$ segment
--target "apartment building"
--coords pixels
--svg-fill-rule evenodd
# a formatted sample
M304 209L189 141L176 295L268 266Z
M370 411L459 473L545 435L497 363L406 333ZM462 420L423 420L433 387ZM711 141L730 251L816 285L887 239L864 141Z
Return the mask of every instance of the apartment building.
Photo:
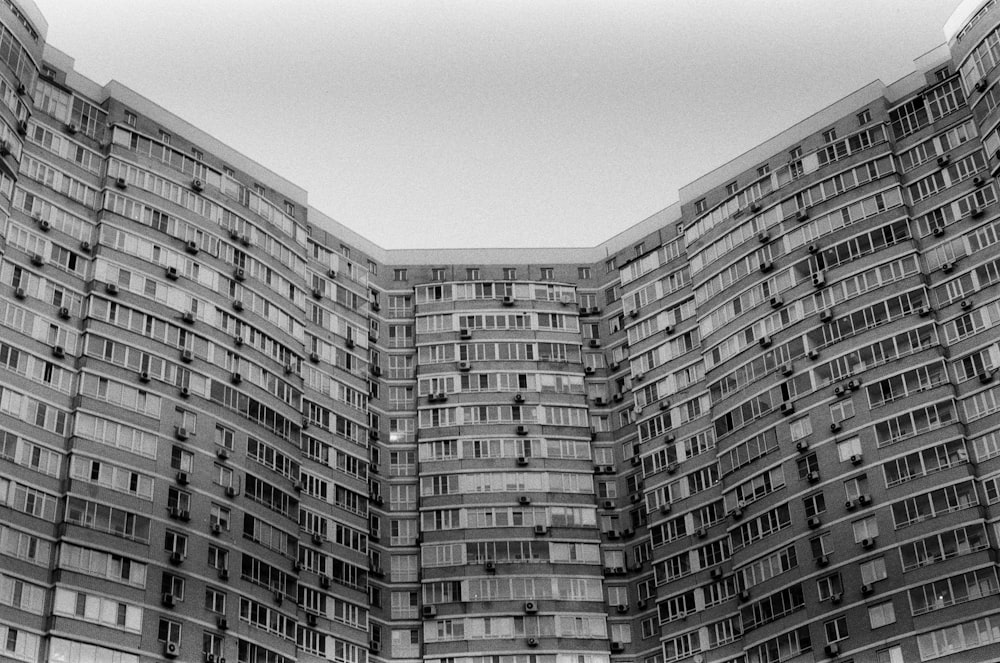
M0 2L0 199L4 220L0 273L0 660L84 663L170 660L247 663L421 661L429 663L709 663L990 661L1000 646L997 564L1000 510L1000 213L995 176L1000 169L1000 9L993 0L963 3L945 28L947 43L916 60L914 73L889 85L872 83L686 186L676 204L590 249L386 250L309 206L307 192L118 83L99 85L74 71L72 58L45 44L46 21L29 0Z

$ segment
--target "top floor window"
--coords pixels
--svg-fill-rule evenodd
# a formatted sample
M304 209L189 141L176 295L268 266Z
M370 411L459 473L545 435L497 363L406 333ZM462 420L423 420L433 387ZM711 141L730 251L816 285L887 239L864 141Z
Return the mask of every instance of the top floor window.
M436 281L444 281L446 278L446 268L432 268L432 279Z
M399 281L407 281L407 270L398 268L393 270L393 280L398 282Z
M831 142L837 139L837 134L836 129L830 129L823 132L823 138L824 142Z
M162 143L166 145L170 145L172 137L170 134L160 129L159 134L159 138Z
M868 124L872 119L871 111L868 109L862 110L857 116L860 125Z
M707 202L704 198L695 202L695 210L696 214L700 214L704 213L707 209Z
M509 267L505 267L502 272L504 280L514 280L517 278L516 273L516 268Z
M541 267L540 270L540 280L554 280L554 269L550 267Z
M730 196L735 194L738 189L738 184L734 181L726 185L726 194Z

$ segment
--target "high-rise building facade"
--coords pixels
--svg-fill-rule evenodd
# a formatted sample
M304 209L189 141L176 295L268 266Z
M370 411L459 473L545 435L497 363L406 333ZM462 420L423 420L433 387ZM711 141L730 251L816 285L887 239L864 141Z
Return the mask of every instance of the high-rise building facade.
M965 2L946 26L947 43L916 61L915 72L888 87L876 81L685 187L678 203L592 249L385 250L309 206L306 192L118 83L101 86L74 72L72 58L45 44L46 21L29 0L0 2L0 518L0 660L87 663L156 661L518 663L708 663L994 661L1000 648L1000 375L1000 209L994 175L1000 171L1000 9L993 0Z

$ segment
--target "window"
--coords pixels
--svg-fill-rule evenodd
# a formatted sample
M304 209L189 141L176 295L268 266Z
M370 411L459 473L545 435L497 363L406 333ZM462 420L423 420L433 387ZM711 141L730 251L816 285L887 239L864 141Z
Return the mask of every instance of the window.
M165 531L164 550L168 552L174 552L179 553L183 556L186 556L187 548L187 536L171 530Z
M733 181L726 185L726 194L730 196L735 195L738 189L738 185L736 181Z
M942 67L934 72L935 80L937 82L942 82L948 78L950 73L948 67Z
M846 616L841 616L833 620L825 622L824 626L827 643L834 643L848 638L849 634L847 628L847 623Z
M848 500L856 500L862 495L868 493L868 487L867 476L863 474L844 481L845 495Z
M876 652L876 663L905 663L902 652L902 648L899 644Z
M815 453L811 453L805 456L796 460L798 471L798 475L800 479L806 479L811 472L819 472L819 466L817 457Z
M349 246L342 244L340 246L340 252L345 258L350 259L351 255L351 250ZM263 189L261 188L258 192L263 195ZM259 186L258 184L254 186Z
M194 454L184 450L179 447L175 446L172 448L171 463L171 468L175 470L186 472L192 472Z
M231 167L227 166L224 165L222 169L223 169L223 173L228 177L233 178L235 178L235 172Z
M830 406L830 414L832 422L837 423L853 417L855 413L853 400L849 399L834 404Z
M792 442L797 441L806 437L812 433L811 421L808 417L804 417L790 423L790 433Z
M181 640L181 624L165 618L161 617L159 621L158 634L158 641L165 643L173 643L179 645Z
M592 271L590 267L578 267L578 278L582 280L592 279Z
M554 269L550 267L541 267L540 270L540 280L554 280Z
M817 537L810 539L810 545L812 554L814 559L818 559L825 555L829 555L833 550L830 533L825 533Z
M224 569L228 569L228 550L214 545L209 545L208 552L208 563L209 567L219 570Z
M393 280L397 282L406 281L407 279L407 269L400 269L398 268L393 270Z
M892 601L888 601L876 605L868 607L868 612L871 628L874 629L894 623L896 620Z
M880 557L861 563L860 568L862 583L867 584L872 584L880 580L887 578L887 572L884 557Z
M879 533L876 517L872 516L852 523L855 542L859 543L866 539L875 539Z
M234 473L232 469L224 465L216 463L214 466L215 474L215 478L214 480L216 484L225 487L234 486Z
M857 114L859 125L864 125L872 121L872 117L871 113L869 109L866 109Z
M169 594L173 596L176 601L184 601L185 591L185 582L183 578L167 572L163 572L161 579L161 594Z
M703 214L707 209L707 202L704 198L695 202L695 214Z
M447 270L444 268L432 268L432 280L437 281L442 281L446 280L446 274Z
M502 268L502 276L504 280L515 280L517 277L516 272L516 268L508 267Z
M860 456L862 453L860 438L854 437L843 441L837 442L838 459L842 462L850 460L852 456Z
M191 151L192 156L195 160L204 161L204 153L200 150L192 146Z
M807 518L811 518L820 514L826 511L826 507L825 503L824 494L821 492L804 498L803 502L805 507L805 513Z
M836 129L830 129L822 133L824 142L832 142L837 139L837 134Z
M186 428L190 435L196 435L197 425L197 414L180 407L176 407L175 410L179 419L178 425L184 428Z
M764 164L758 167L756 172L758 177L762 177L769 174L771 170L769 164Z
M840 573L836 573L820 578L817 582L818 596L820 601L828 600L835 595L843 594L843 587L842 578Z
M213 503L210 510L210 523L213 525L218 524L225 530L229 530L231 521L231 509L222 505Z
M223 614L226 612L226 595L225 593L210 587L207 587L205 595L205 609L212 612Z
M618 286L613 286L606 289L605 294L605 299L608 304L612 303L618 299L618 294L619 290Z
M471 281L475 281L480 280L480 268L466 268L466 279Z
M128 126L135 127L137 123L137 118L136 114L130 111L126 110L124 112L124 121Z
M605 264L606 268L606 273L611 273L615 271L616 267L616 263L614 258L609 258L611 259L606 260Z
M160 141L166 145L170 145L172 138L170 134L162 130L159 130L159 137Z
M367 262L368 272L373 276L378 276L378 264L370 259Z
M233 451L235 446L235 431L232 429L220 424L216 424L215 431L215 444L224 448L230 451Z
M803 152L801 146L797 146L789 150L789 155L790 159L801 159Z

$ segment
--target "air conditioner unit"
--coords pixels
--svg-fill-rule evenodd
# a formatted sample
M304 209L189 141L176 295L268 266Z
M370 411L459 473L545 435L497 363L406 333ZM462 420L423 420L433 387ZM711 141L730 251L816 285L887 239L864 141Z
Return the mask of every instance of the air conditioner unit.
M211 534L219 535L222 531L222 527L221 523L217 522L213 522L210 527Z
M984 211L983 209L973 205L970 209L970 217L977 218L983 215Z
M599 472L605 474L613 474L615 470L613 465L601 465L597 467Z
M789 401L783 401L779 407L779 411L784 415L789 415L795 412L795 406L793 402Z
M618 613L623 614L628 612L628 605L626 604L619 604L616 609Z
M797 210L795 216L796 220L801 222L807 220L809 217L809 212L807 208L802 208Z
M516 427L515 431L517 435L522 435L520 436L526 435L528 434L528 430L526 426L520 425Z
M840 432L842 429L842 424L839 422L832 422L829 427L830 431L834 433Z
M833 311L830 309L822 309L819 314L820 321L825 323L832 321L833 317Z
M980 187L985 183L985 179L983 177L979 176L975 176L973 179L973 183L975 187Z
M437 608L432 605L426 605L422 607L422 613L423 617L428 618L432 618L437 616Z
M229 450L225 447L216 447L216 454L218 458L222 460L226 460L229 458L230 454Z
M183 426L175 426L175 438L179 440L187 440L190 434L188 429Z
M242 382L242 378L241 373L237 372L233 372L230 377L231 383L235 385L235 384L239 384Z
M805 452L809 449L809 445L808 441L804 440L799 440L801 441L796 442L796 447L797 451L801 452Z
M703 527L700 527L696 529L695 533L698 538L705 538L707 535L707 528Z
M218 569L218 578L225 581L229 579L229 570L226 566Z
M810 529L815 529L819 528L822 524L821 519L817 516L813 516L808 519L807 524Z
M533 531L535 535L543 535L547 534L548 528L544 525L534 525Z
M794 370L794 365L791 363L784 363L779 368L780 373L784 376L789 376L793 374Z
M58 311L58 316L62 319L69 319L70 315L70 311L68 307L60 307Z
M190 395L190 388L186 386L184 386L180 388L178 393L181 398L188 398Z
M511 296L504 296L502 299L502 304L505 306L513 306L514 304L514 298Z
M942 226L935 226L932 231L933 236L938 237L945 235L945 228Z
M960 308L963 310L967 310L971 308L975 303L970 299L964 299L960 301Z
M201 179L196 178L191 181L191 186L194 191L199 192L203 191L204 187L204 183Z
M772 339L770 335L763 335L758 340L759 346L765 348L769 347L772 343Z
M51 222L46 219L39 219L38 224L41 231L45 232L49 232L51 229Z
M672 508L670 503L664 503L659 506L659 509L660 513L664 514L668 514L671 512Z
M530 505L532 500L529 496L523 495L518 497L518 503L521 505Z
M639 372L635 374L634 373L633 379L634 381L639 382L643 380L644 378L644 373L640 372Z
M751 213L756 213L760 211L761 210L761 206L759 202L754 201L750 203L749 208L748 208Z
M175 658L179 656L179 644L175 642L168 642L164 644L163 655L167 658ZM75 130L70 132L71 133L75 133Z
M851 464L856 465L860 465L863 461L863 456L860 454L855 454L850 457Z
M618 641L612 641L610 644L610 650L614 653L620 653L625 651L625 643Z
M867 583L861 584L861 593L864 595L868 595L874 592L874 588L873 584Z
M316 614L311 612L306 614L307 626L314 627L318 625L318 618Z
M72 134L76 134L78 130L78 126L74 123L65 123L65 129L67 133Z
M846 391L845 387L841 385L837 385L834 389L834 395L839 398L843 396L846 392Z
M875 542L874 538L865 538L860 541L862 548L869 549L875 546Z
M835 643L826 645L825 652L828 657L834 657L839 656L840 652L840 648L838 644Z
M28 131L29 126L27 120L22 120L18 122L17 129L18 133L22 135L26 135Z
M954 263L946 261L941 264L941 270L945 273L951 273L954 269Z
M597 339L589 339L588 344L588 346L592 348L596 348L600 347L600 341Z
M529 459L525 456L518 456L516 460L517 465L520 466L525 466L529 465Z
M190 254L197 254L199 250L198 243L194 240L189 240L185 242L185 250Z
M516 393L513 398L514 402L517 403L524 403L525 399L523 394L519 393Z
M182 563L184 558L182 553L179 551L171 551L169 558L170 563L177 565Z
M230 486L226 486L225 491L226 496L232 498L237 496L238 492L236 487L232 485L228 485Z
M983 384L987 384L991 382L993 378L993 373L985 371L979 374L979 381Z
M471 330L467 328L461 328L459 334L460 339L471 339L472 335Z
M821 567L825 567L829 565L830 561L829 556L825 554L815 557L815 562L817 566Z
M872 503L872 499L870 495L866 494L861 494L858 498L859 505L864 506L870 505Z
M772 308L780 308L784 303L783 297L779 296L774 296L770 298L770 304Z
M810 483L814 483L819 481L821 477L819 471L810 471L807 475L807 479Z
M590 366L586 366L584 369L585 374L590 375L594 374L595 370L594 367Z
M723 571L720 567L715 567L710 570L710 578L715 579L721 579L723 576Z
M176 482L180 485L187 485L189 482L189 474L184 471L179 471L175 476Z
M524 612L528 614L532 614L537 613L538 609L537 603L533 601L529 601L524 604Z
M325 589L329 589L331 586L331 578L326 575L320 575L319 581L321 588Z
M732 510L731 515L732 516L734 520L738 520L742 518L743 514L743 510L740 508L736 508Z
M528 647L537 647L539 643L538 639L535 637L529 637L526 642Z
M613 499L606 499L602 501L602 507L605 509L615 509L616 505Z
M855 509L856 508L856 504L854 500L853 499L849 499L845 501L845 508L850 511Z
M242 312L244 309L244 303L240 300L233 300L232 305L233 310L237 312Z
M817 349L810 349L807 354L808 358L812 360L815 360L819 358L820 354L819 350Z
M766 243L769 241L770 237L769 233L766 231L761 231L757 233L757 238L760 243Z
M169 608L175 607L176 598L173 593L168 592L162 594L161 603L165 606Z
M484 569L488 572L496 572L496 562L492 560L487 560L484 564Z
M471 370L471 363L468 361L458 361L458 369L463 372Z
M741 602L745 602L749 600L750 598L750 592L747 590L742 590L739 594L739 599Z
M642 610L646 609L648 604L647 600L643 599L639 599L636 604L638 609Z
M310 361L313 363L317 363L320 361L320 357L319 353L315 352L311 352L309 356Z
M930 315L933 311L930 306L924 305L919 308L918 311L920 317L926 317Z
M677 464L675 463L669 463L666 469L667 473L671 475L676 473L677 469Z
M35 253L31 255L30 261L33 265L38 266L43 266L45 262L44 258L41 254Z
M116 186L121 189L127 189L127 182L125 177L117 177L115 181Z
M233 278L238 281L244 281L246 277L245 269L237 267L233 271Z

